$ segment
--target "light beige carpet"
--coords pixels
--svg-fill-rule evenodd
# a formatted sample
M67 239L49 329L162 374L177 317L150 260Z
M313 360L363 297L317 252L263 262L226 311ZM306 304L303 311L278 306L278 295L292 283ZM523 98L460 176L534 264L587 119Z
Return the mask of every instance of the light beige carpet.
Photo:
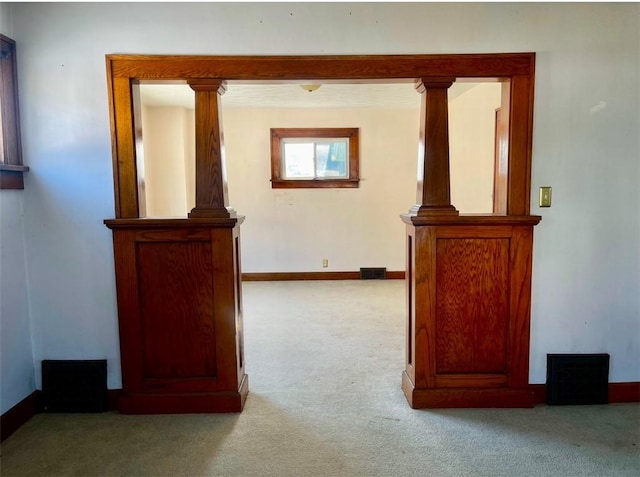
M633 404L598 406L546 407L518 410L411 410L400 389L400 378L404 363L404 283L400 281L340 281L332 282L250 282L244 284L246 358L251 390L244 412L237 415L122 416L116 413L94 414L38 414L2 444L1 476L24 476L468 476L640 476L640 406Z

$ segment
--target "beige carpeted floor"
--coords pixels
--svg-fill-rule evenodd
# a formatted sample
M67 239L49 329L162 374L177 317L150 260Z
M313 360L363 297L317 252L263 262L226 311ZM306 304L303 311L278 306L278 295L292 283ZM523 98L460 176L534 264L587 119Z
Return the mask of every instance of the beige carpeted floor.
M404 283L400 281L341 281L337 282L251 282L244 285L246 358L251 390L244 412L236 415L123 416L116 413L92 414L38 414L2 444L1 476L284 476L640 476L640 406L633 404L561 407L540 406L522 410L410 410L399 387L404 361Z

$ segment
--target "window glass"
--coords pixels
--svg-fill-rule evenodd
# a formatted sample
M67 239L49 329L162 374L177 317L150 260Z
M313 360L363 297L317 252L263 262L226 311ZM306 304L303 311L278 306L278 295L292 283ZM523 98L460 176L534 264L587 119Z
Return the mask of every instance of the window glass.
M290 143L285 142L283 151L284 167L284 177L287 179L310 179L314 178L314 143Z
M328 139L323 138L317 141L312 138L306 139L283 139L282 158L284 179L292 180L299 179L320 179L329 178L333 179L348 178L348 139Z

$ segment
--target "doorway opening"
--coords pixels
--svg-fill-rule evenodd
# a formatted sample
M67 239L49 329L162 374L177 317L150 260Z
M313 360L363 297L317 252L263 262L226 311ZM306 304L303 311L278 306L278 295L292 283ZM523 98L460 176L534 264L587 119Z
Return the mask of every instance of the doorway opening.
M159 57L109 55L107 59L113 136L116 219L105 222L114 232L122 356L125 408L135 411L152 405L167 412L241 410L248 388L243 359L239 230L243 219L229 206L228 175L223 139L222 94L229 85L248 83L287 83L343 84L416 83L421 99L416 202L403 217L409 235L407 277L408 370L403 374L403 389L412 406L424 393L422 387L432 369L422 349L417 360L412 356L425 346L420 337L414 342L411 336L430 323L432 311L412 306L420 286L434 282L425 281L426 264L435 263L431 238L437 239L434 227L441 227L441 237L462 247L474 246L474 254L498 235L501 241L487 245L500 246L501 255L482 255L490 261L496 257L520 271L513 290L526 287L530 270L527 266L529 229L536 220L528 217L529 203L534 54L504 54L496 55L439 55L348 57ZM140 88L147 81L187 82L196 93L195 205L186 218L160 219L148 217L142 134ZM450 200L447 127L442 127L447 116L446 90L455 82L496 80L501 86L500 103L505 127L493 127L494 178L492 211L480 217L460 216ZM519 365L513 379L482 375L481 386L505 385L505 396L527 376L528 334L524 333L508 358ZM363 230L360 220L406 188L383 179L375 199L366 201L350 223ZM181 338L187 354L178 361L160 353L169 334L153 325L160 314ZM528 302L521 302L513 329L528 329ZM322 242L321 233L336 226L333 220L323 227L307 227L314 233L307 242ZM183 280L157 279L157 270L170 270ZM189 167L182 166L184 189L189 189ZM457 381L448 378L436 384L455 388ZM512 247L512 260L504 261L513 237L517 247ZM286 232L278 244L290 243L293 234ZM142 355L136 351L140 347L159 351ZM500 315L497 322L507 327L509 317ZM292 206L291 197L283 197L282 205ZM165 288L162 293L150 285L155 283ZM336 201L335 215L345 201ZM274 219L275 230L286 230ZM380 227L392 227L388 217ZM298 225L302 214L293 214ZM504 283L508 274L497 276ZM407 207L396 207L395 215ZM320 263L332 263L325 256ZM192 271L200 275L194 282ZM436 292L431 284L428 293Z
M236 210L249 218L243 225L241 246L245 279L318 278L357 278L360 268L384 267L396 279L404 273L404 230L397 217L414 199L416 164L415 141L418 136L420 107L419 94L410 83L366 85L324 85L318 90L309 93L296 84L230 84L222 98L222 116L230 201ZM185 83L140 83L141 142L144 158L139 193L146 205L146 218L186 217L195 204L195 93ZM502 85L496 81L454 83L449 92L449 123L452 202L461 213L492 213L494 207L495 111L501 104ZM276 190L271 187L269 172L269 129L282 127L356 127L361 136L363 180L356 190L325 189L320 191L300 190ZM365 204L375 204L375 209L366 210Z

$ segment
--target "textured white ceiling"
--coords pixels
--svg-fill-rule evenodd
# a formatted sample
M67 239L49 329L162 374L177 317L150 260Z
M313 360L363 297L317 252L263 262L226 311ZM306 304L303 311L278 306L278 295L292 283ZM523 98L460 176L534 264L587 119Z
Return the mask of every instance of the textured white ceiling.
M226 93L222 97L222 106L226 108L420 108L420 97L411 83L397 83L395 84L323 84L318 90L311 92L305 91L297 84L228 84ZM142 104L148 106L178 106L194 109L194 93L187 84L144 84L140 86ZM452 99L473 87L476 83L456 83L450 88L449 97Z

